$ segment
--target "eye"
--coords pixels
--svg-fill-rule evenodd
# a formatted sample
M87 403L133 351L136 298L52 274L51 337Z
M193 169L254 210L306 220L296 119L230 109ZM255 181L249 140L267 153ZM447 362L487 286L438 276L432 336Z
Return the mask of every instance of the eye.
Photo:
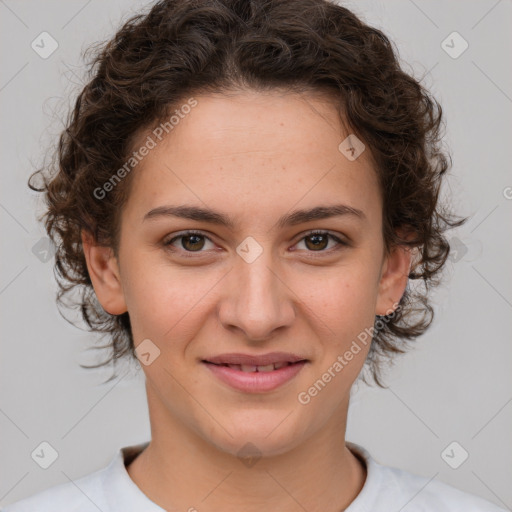
M168 240L163 242L166 247L178 249L182 249L186 252L190 253L199 252L206 252L201 250L206 246L206 241L210 242L213 247L213 242L205 235L201 232L197 231L187 231L172 238ZM180 240L182 241L175 245L175 242L179 241Z
M328 232L324 231L315 231L310 232L300 240L298 245L303 242L308 252L332 252L333 246L329 247L329 241L332 240L337 243L334 244L334 250L337 250L341 248L340 246L347 246L348 244L336 236Z
M163 241L164 246L175 252L180 252L187 257L192 256L192 253L203 253L210 249L214 249L215 245L208 236L199 231L189 230L171 238ZM300 243L304 243L307 252L322 252L320 253L335 251L348 244L336 236L326 231L313 231L306 234L296 245L297 247ZM335 241L334 247L329 247L329 241ZM210 248L206 247L208 243L212 244Z

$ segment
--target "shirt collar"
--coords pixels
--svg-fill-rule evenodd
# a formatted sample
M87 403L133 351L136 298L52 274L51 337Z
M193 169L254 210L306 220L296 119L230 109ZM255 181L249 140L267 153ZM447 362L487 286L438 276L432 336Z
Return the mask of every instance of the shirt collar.
M147 512L165 512L165 510L149 499L129 476L126 466L149 445L149 441L141 444L121 448L105 470L106 474L103 483L103 492L109 507L113 510L122 510L126 512L143 510ZM375 510L378 494L378 490L382 476L379 470L379 466L366 449L359 445L351 442L345 442L348 449L365 464L367 473L366 479L361 491L345 511L348 512L368 512Z
M110 510L122 510L125 512L145 511L143 512L165 512L165 510L149 499L135 483L129 475L125 465L130 462L148 446L150 442L146 442L137 445L121 448L106 469L106 476L103 482L103 491Z

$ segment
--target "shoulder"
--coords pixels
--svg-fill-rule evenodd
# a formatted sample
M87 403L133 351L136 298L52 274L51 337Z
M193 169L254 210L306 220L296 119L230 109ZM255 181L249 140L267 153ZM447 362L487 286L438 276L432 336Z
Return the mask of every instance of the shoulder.
M98 512L98 510L108 510L103 497L102 483L104 478L105 468L73 481L71 481L56 485L10 505L2 509L2 512L74 512Z
M437 480L434 476L429 479L401 469L382 465L376 462L365 449L352 443L347 443L352 451L365 460L368 472L366 481L360 494L347 510L347 512L357 512L364 510L400 510L407 512L504 512L504 509L482 498L463 491Z
M403 501L404 512L432 510L438 512L499 512L505 510L482 498L463 491L433 478L429 479L403 470L383 466L383 478L393 485L395 499Z
M138 445L130 446L119 449L106 467L77 479L57 485L3 508L0 512L99 512L110 512L116 510L121 510L125 512L142 510L159 512L163 510L148 499L130 478L125 466L146 448L150 442L146 442Z

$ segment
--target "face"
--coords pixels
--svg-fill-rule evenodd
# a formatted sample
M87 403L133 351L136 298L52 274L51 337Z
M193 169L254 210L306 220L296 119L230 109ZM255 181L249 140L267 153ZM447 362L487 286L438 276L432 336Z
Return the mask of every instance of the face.
M338 434L345 421L350 389L362 367L371 343L361 341L374 323L375 315L389 313L404 291L409 261L404 250L385 255L382 234L382 199L367 149L354 161L347 159L338 147L348 134L344 132L333 104L318 96L277 93L242 92L232 97L217 95L195 97L197 104L133 171L129 197L123 210L117 259L90 243L84 244L90 272L99 300L110 314L129 313L136 347L145 340L143 363L152 419L159 418L160 424L177 425L215 448L234 455L249 441L265 454L284 453L313 436L332 431Z

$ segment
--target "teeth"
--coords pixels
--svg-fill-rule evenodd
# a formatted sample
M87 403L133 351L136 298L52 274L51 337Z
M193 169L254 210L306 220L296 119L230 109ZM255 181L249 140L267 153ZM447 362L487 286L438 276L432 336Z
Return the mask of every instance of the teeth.
M290 363L286 362L278 363L258 366L254 365L249 365L241 364L243 365L235 364L227 364L228 367L238 371L249 372L270 372L284 367L289 365Z
M254 365L238 365L243 372L256 372L258 367Z
M271 364L263 366L258 366L257 368L258 372L270 372L274 370L274 364Z

